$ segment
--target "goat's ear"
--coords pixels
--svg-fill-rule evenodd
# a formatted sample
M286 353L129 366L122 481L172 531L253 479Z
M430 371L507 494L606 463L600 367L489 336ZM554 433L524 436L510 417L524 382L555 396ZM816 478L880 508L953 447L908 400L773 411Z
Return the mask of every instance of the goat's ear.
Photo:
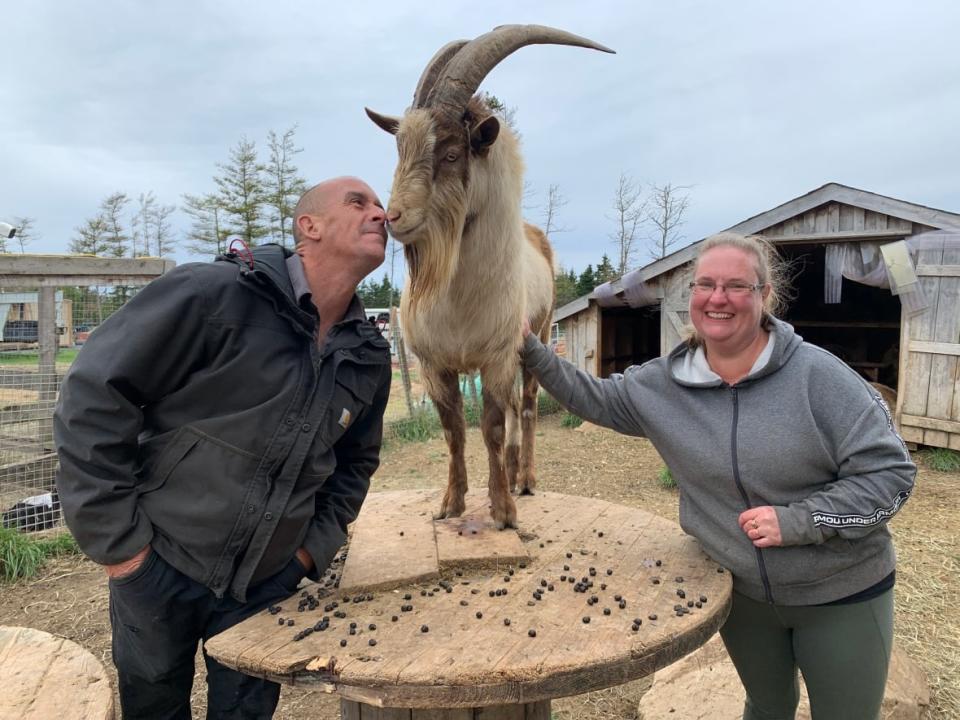
M484 156L496 140L499 134L500 128L499 120L495 116L491 115L472 128L470 134L470 138L471 148L479 155Z
M381 114L368 108L365 108L366 115L380 128L393 135L397 134L400 119L396 117Z

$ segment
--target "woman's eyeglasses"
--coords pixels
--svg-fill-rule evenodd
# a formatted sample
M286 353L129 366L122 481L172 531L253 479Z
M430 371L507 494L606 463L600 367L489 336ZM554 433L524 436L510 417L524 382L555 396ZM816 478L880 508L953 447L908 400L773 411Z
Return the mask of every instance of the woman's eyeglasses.
M712 295L718 288L725 294L732 297L741 296L746 296L752 292L762 288L764 284L751 284L735 281L727 283L723 285L719 285L711 281L693 281L689 283L689 288L693 293L701 295Z

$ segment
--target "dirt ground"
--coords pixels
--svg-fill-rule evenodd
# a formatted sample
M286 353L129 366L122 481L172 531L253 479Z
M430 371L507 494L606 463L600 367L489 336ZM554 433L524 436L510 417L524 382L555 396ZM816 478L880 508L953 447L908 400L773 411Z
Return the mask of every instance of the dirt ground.
M897 642L924 670L931 688L932 704L927 720L950 720L960 717L960 622L954 607L960 586L960 527L956 513L960 503L960 473L940 473L922 465L915 494L892 524L899 555L896 628ZM592 426L575 430L561 427L559 414L542 419L538 434L537 458L540 488L608 500L638 507L676 521L677 513L676 491L659 488L655 478L663 462L647 441L618 435ZM0 588L0 624L29 626L68 637L89 650L112 672L106 579L98 566L80 557L50 561L39 577ZM446 480L446 448L441 438L426 442L391 446L384 451L382 467L373 480L372 491L440 487ZM636 718L636 706L650 681L639 681L619 687L553 702L556 720L624 720ZM334 720L339 717L339 700L321 693L284 688L276 717L285 720ZM468 468L473 484L485 483L486 457L479 431L470 429L467 442ZM198 672L194 695L194 717L203 717L205 708L203 672Z

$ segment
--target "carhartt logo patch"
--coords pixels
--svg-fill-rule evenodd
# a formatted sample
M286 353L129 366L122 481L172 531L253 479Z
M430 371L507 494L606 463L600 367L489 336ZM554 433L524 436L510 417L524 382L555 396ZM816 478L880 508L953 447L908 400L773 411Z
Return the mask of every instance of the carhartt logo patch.
M349 426L352 416L349 410L343 407L338 423L341 427L346 428Z

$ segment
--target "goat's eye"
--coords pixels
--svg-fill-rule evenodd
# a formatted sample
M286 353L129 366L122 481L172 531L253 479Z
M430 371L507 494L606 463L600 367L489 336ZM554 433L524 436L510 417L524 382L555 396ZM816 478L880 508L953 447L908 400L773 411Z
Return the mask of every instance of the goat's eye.
M454 151L449 151L445 157L446 161L451 162L455 162L458 158L458 154Z

